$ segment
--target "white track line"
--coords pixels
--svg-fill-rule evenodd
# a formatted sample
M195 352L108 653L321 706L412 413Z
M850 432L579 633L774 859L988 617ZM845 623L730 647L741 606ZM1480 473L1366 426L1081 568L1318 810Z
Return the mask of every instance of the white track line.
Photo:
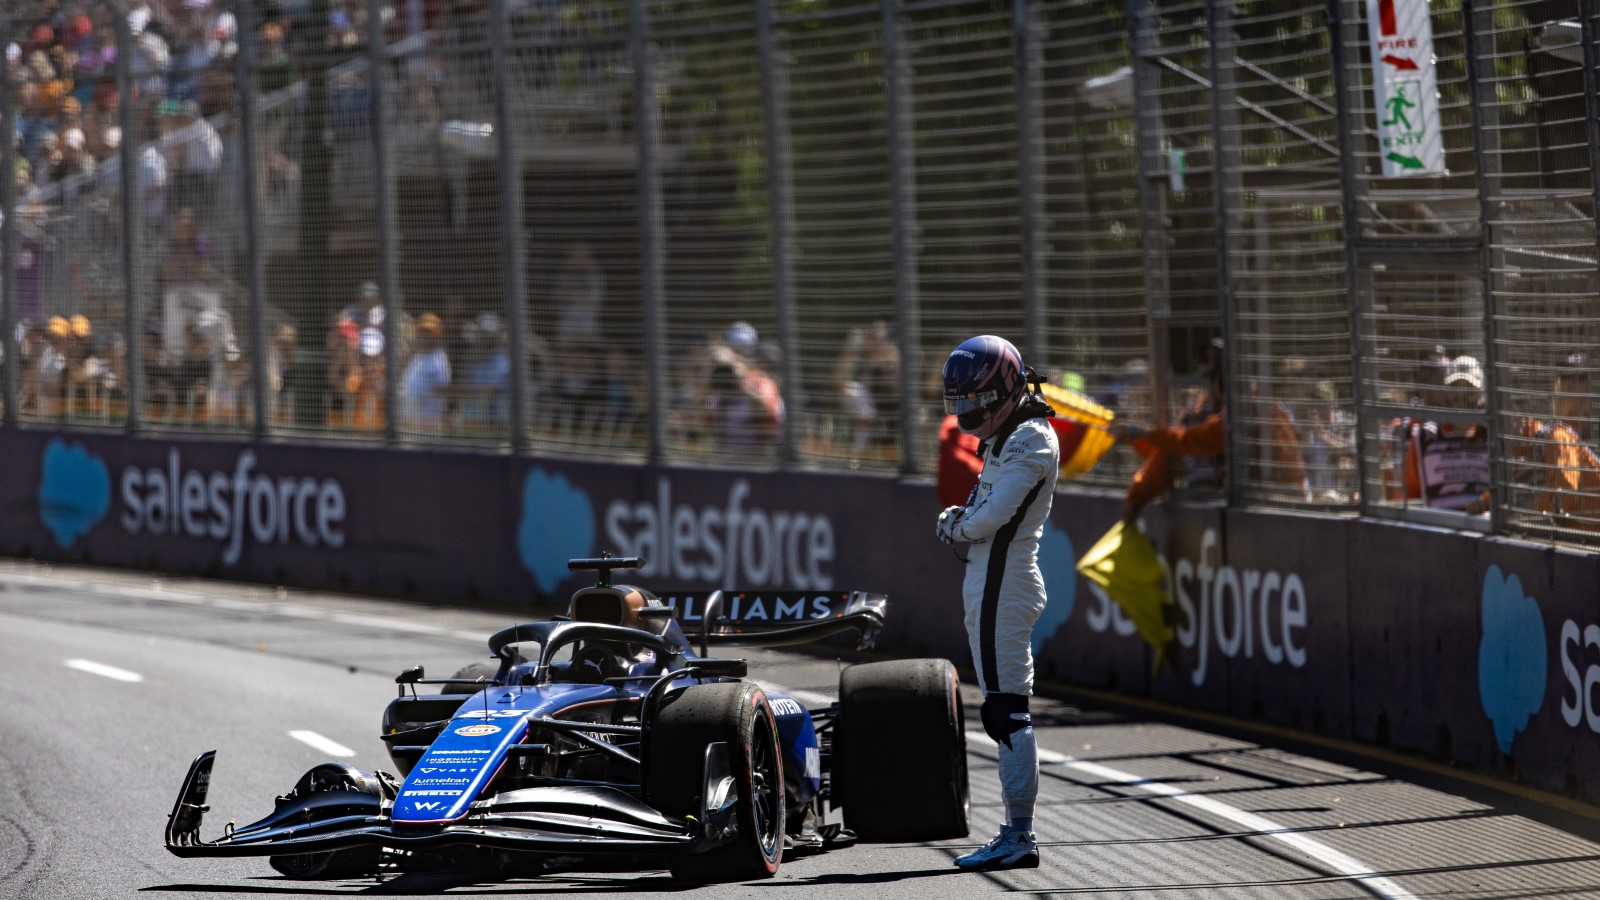
M305 730L292 730L287 733L291 738L306 744L314 749L332 756L352 756L357 755L355 751L313 731Z
M1351 877L1380 896L1394 900L1415 900L1415 896L1359 861L1331 847L1259 815L1224 804L1203 794L1190 793L1163 783L1155 782L1095 763L1081 761L1069 763L1070 767L1100 779L1117 782L1191 806L1283 843L1316 860L1336 873Z
M132 683L143 682L144 678L141 674L123 669L83 659L69 659L64 661L66 666L73 669L115 680Z
M1230 806L1205 795L1191 792L1092 762L1075 760L1069 756L1040 747L1040 762L1060 764L1104 781L1111 781L1190 806L1287 845L1320 863L1337 874L1355 879L1378 895L1391 900L1416 900L1415 896L1361 862L1331 847L1257 814ZM968 742L988 747L999 746L987 734L977 731L967 731Z

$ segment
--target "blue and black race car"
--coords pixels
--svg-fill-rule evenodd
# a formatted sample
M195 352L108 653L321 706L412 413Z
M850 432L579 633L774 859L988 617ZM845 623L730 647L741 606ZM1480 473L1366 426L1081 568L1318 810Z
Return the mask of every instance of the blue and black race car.
M190 767L166 827L166 847L182 857L262 855L282 874L303 879L356 877L407 866L534 871L597 865L665 865L676 878L699 882L755 879L774 875L786 850L823 849L855 839L905 841L965 837L969 818L964 720L955 670L947 660L923 659L857 664L842 669L838 704L814 709L745 680L746 661L709 656L711 645L782 646L853 632L865 646L882 626L888 599L868 592L833 595L827 604L785 593L762 595L801 614L799 621L739 618L735 593L674 594L675 607L644 588L612 582L611 571L639 567L640 559L605 557L569 561L572 570L598 572L598 584L577 591L564 618L507 627L488 639L493 663L470 666L448 679L426 679L420 665L398 675L399 695L383 713L383 737L398 773L366 772L336 761L315 766L260 820L207 841L199 837L215 751L203 752ZM676 614L691 604L701 614L687 635ZM438 685L443 693L419 693L422 685Z

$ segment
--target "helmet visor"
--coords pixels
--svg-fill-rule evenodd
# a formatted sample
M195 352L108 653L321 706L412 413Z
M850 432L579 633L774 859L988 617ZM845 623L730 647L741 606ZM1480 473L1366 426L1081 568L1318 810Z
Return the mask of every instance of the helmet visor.
M995 403L1000 396L997 389L963 395L946 395L943 397L946 414L959 415L983 409Z

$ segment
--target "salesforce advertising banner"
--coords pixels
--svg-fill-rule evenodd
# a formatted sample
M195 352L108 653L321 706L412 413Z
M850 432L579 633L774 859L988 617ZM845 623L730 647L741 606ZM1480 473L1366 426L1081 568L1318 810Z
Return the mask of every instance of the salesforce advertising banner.
M646 569L617 577L656 590L691 624L704 612L672 591L733 590L741 617L780 620L828 615L839 596L854 589L887 593L892 607L879 647L894 654L943 656L970 667L960 607L961 559L932 536L938 502L931 483L843 474L731 471L569 462L488 454L11 431L0 432L9 474L0 484L0 552L12 555L433 599L485 602L540 617L565 609L566 597L593 575L568 572L566 559L608 553L646 558ZM1401 748L1508 774L1538 786L1600 802L1600 570L1595 555L1382 521L1228 509L1202 504L1154 505L1141 521L1166 561L1175 649L1162 669L1119 605L1078 575L1073 564L1118 518L1119 497L1069 490L1059 492L1041 543L1041 565L1050 599L1032 638L1040 677Z
M465 454L385 454L366 449L47 433L12 430L0 437L14 479L0 495L5 524L0 549L13 554L310 586L421 595L480 596L503 588L513 573L486 551L510 525L502 497L506 460Z

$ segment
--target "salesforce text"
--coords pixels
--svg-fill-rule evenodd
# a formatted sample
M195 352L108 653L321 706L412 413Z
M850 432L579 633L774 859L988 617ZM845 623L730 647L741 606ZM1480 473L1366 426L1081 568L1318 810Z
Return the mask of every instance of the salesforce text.
M1219 544L1215 529L1203 532L1198 565L1186 557L1176 560L1172 579L1181 619L1176 631L1177 640L1184 649L1200 648L1191 679L1195 687L1204 684L1209 666L1209 649L1214 636L1217 650L1227 658L1255 656L1257 642L1268 664L1304 668L1308 654L1299 633L1309 624L1305 585L1296 573L1284 575L1276 571L1239 570L1227 565L1215 569L1211 561ZM1136 627L1102 590L1091 584L1091 592L1099 604L1087 612L1087 624L1098 633L1114 627L1117 634L1133 635Z
M670 480L664 477L659 479L657 503L613 501L604 516L607 538L622 556L640 556L648 561L640 574L697 580L719 585L724 589L781 586L804 590L831 590L833 583L832 573L824 568L835 559L834 529L828 516L742 507L751 489L744 478L733 482L725 508L672 505Z
M196 470L182 471L179 450L169 449L167 469L129 467L121 474L122 526L130 533L170 534L225 542L222 564L233 565L241 558L246 530L257 544L288 544L292 537L306 547L342 548L346 500L340 484L336 480L250 473L257 460L253 450L242 451L231 474L219 470L206 474Z

